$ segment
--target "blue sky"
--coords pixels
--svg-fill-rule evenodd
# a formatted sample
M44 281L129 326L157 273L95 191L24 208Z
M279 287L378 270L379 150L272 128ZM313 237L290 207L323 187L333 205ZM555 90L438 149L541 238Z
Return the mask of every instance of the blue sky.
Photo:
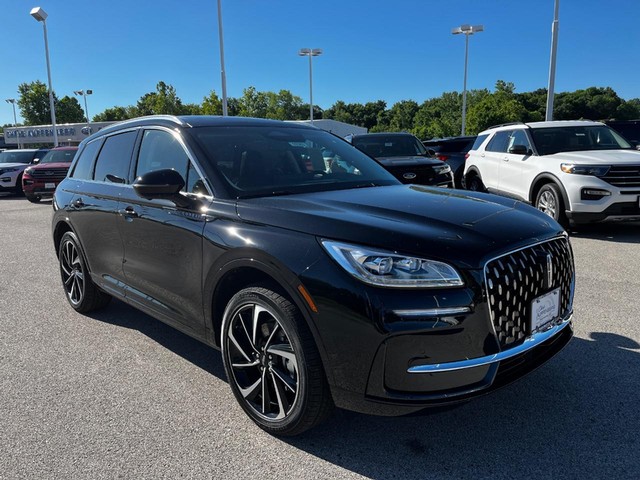
M464 37L451 35L451 28L463 24L484 24L485 31L470 38L468 89L493 87L498 79L514 82L519 93L547 86L554 0L222 0L228 96L239 97L245 87L254 86L260 91L288 89L308 102L308 59L296 55L300 47L323 48L324 55L314 58L314 103L328 109L335 101L358 102L385 100L389 107L398 100L411 99L421 102L447 91L462 90L464 55ZM0 100L17 97L17 85L39 79L47 82L42 27L28 13L34 5L47 10L53 86L58 96L72 95L75 89L93 89L94 94L88 98L91 116L111 106L133 104L161 80L173 85L184 102L200 102L212 89L221 94L220 68L216 0L108 0L104 1L2 0L0 4ZM561 0L556 92L567 91L594 86L611 86L624 99L640 97L640 0ZM12 106L0 101L0 125L13 122Z

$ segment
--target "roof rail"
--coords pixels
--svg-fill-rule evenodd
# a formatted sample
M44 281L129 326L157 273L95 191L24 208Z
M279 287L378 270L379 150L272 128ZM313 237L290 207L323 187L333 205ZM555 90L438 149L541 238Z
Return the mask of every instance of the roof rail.
M527 125L523 122L519 121L515 122L512 122L504 123L496 125L491 126L485 129L486 130L501 127L515 125Z

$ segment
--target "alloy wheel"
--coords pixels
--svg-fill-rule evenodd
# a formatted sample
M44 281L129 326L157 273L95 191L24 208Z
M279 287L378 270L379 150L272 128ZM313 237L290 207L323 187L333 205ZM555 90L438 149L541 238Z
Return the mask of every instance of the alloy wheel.
M78 249L73 241L68 238L63 245L61 250L60 265L61 272L64 288L67 296L72 305L78 305L83 301L85 290L85 281L83 267Z
M557 204L555 195L551 191L547 190L540 194L537 207L539 210L557 220Z
M246 405L258 416L268 421L282 420L292 411L298 399L299 368L297 355L282 324L271 310L256 303L246 303L237 309L228 323L225 349L234 381Z

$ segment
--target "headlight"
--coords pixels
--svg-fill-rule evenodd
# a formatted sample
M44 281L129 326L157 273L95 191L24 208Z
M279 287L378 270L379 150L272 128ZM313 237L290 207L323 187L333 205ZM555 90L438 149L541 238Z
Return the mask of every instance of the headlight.
M25 169L24 173L28 175L32 175L33 169L32 167L27 167L29 168Z
M563 163L561 166L562 171L569 174L588 175L598 176L598 177L606 175L611 167L609 166L585 165L579 165Z
M426 288L463 286L464 282L454 268L447 264L441 262L399 254L392 252L327 240L322 240L322 244L331 257L337 261L345 270L360 281L375 286L397 288Z
M443 174L451 172L451 168L450 165L446 164L445 164L441 166L435 166L434 169L435 170L437 174Z

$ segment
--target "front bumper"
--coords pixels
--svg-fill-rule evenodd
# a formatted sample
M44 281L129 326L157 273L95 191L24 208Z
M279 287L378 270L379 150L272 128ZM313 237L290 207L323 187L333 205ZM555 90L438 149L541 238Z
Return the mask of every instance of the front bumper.
M23 190L26 195L35 196L42 198L51 198L61 180L52 180L47 182L27 176L23 176Z

